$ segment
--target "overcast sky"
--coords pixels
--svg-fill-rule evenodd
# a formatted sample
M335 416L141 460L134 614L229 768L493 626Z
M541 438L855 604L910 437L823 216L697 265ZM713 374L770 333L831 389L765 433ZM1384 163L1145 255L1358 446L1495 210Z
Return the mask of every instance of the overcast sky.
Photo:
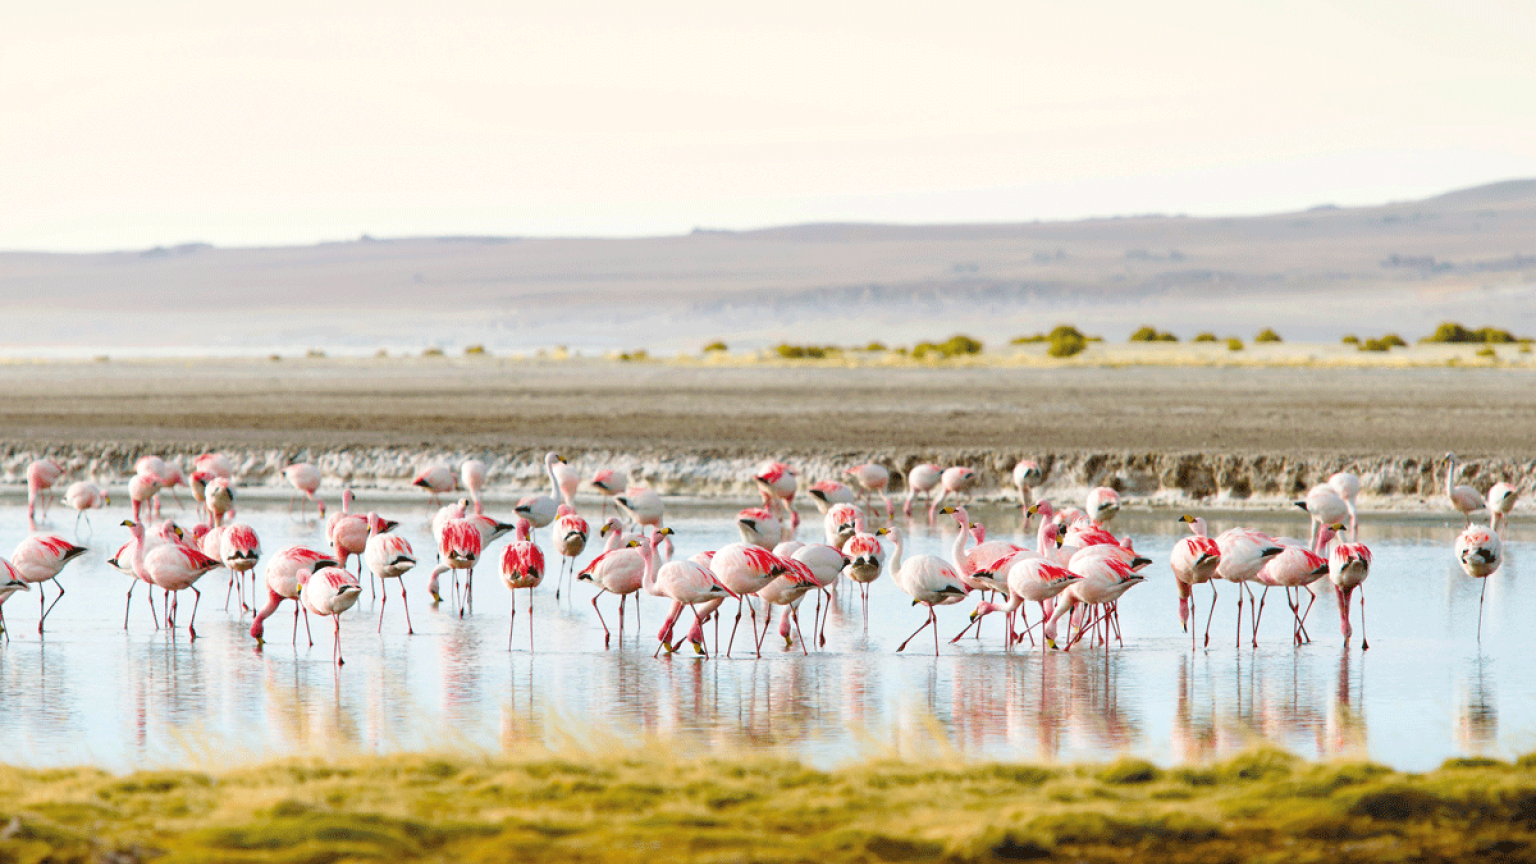
M1140 213L1250 213L1409 198L1536 172L1536 5L1526 0L1039 2L773 0L759 3L578 0L555 2L138 2L11 3L0 17L0 249L95 250L203 241L229 246L304 243L374 234L646 235L817 221L1016 221Z

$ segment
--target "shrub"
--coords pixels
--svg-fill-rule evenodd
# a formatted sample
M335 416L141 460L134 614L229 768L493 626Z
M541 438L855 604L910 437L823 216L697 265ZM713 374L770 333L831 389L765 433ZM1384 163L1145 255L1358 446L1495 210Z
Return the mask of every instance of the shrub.
M884 352L890 349L882 342L876 340L869 343L862 349L867 352Z
M1086 349L1088 340L1074 328L1068 327L1059 327L1051 333L1048 355L1052 357L1061 358L1073 356Z
M468 346L464 350L464 356L482 356L487 354L487 352L483 345L477 344Z
M1132 334L1129 338L1129 342L1179 342L1178 338L1170 332L1159 331L1150 326L1143 326Z
M1101 336L1086 336L1071 325L1059 325L1048 333L1038 333L1028 336L1019 336L1010 340L1010 344L1026 344L1052 342L1062 339L1079 338L1086 342L1103 341Z
M1484 327L1478 330L1470 330L1455 322L1446 322L1439 326L1434 333L1420 340L1425 343L1477 343L1502 344L1520 341L1509 332L1490 327Z
M704 354L715 353L723 353L728 351L728 346L722 341L717 340L708 344L702 349Z
M635 361L644 361L649 359L648 351L645 349L636 349L628 352L624 352L619 355L619 360L624 362Z
M1341 341L1344 345L1359 345L1361 341L1358 337L1352 334L1344 336Z
M436 347L430 347L423 350L422 355L424 357L443 357L444 353L443 349Z
M1193 342L1200 343L1214 343L1219 341L1215 334L1210 332L1203 332L1194 337Z
M1225 340L1227 349L1230 351L1240 351L1244 349L1244 344L1240 338L1233 336Z
M1266 328L1258 334L1257 334L1254 341L1257 343L1279 343L1283 341L1281 337L1271 328Z
M1389 333L1381 337L1381 341L1388 344L1393 347L1407 347L1407 343L1397 334L1393 333Z
M981 353L983 346L981 342L965 335L956 335L942 343L924 342L915 346L912 351L912 357L919 359L932 358L939 359Z
M822 359L830 355L840 353L841 349L834 346L808 346L790 345L786 343L777 346L776 351L782 357L788 359Z
M1359 350L1363 351L1384 352L1390 351L1393 345L1384 339L1367 339L1365 342L1359 345Z
M1483 357L1491 357L1489 358L1497 357L1497 351L1491 347L1484 347L1475 352L1476 356Z
M324 351L320 349L307 349L306 356L310 358L323 358L326 356Z
M375 357L380 359L387 358L389 355L387 349L383 348L379 348L375 353Z

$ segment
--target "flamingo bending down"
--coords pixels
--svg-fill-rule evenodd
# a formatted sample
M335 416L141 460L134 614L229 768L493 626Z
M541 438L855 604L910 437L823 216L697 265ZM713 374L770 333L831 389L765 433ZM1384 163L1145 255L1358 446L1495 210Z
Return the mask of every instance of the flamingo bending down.
M137 473L130 479L128 488L131 505L131 518L135 521L139 521L142 508L144 504L151 501L159 489L159 478L141 473Z
M174 613L179 604L179 592L191 589L195 596L194 606L188 626L189 635L195 639L195 615L200 602L200 592L195 586L196 581L208 572L220 566L220 561L190 546L179 543L165 543L149 549L145 539L145 530L142 522L126 520L121 524L130 528L137 543L133 566L137 575L164 591L165 621L168 628L175 629ZM176 592L177 598L172 598L172 592Z
M1269 587L1285 588L1288 603L1293 614L1293 641L1298 645L1310 640L1304 626L1306 614L1300 610L1299 599L1293 599L1293 589L1308 588L1329 572L1329 562L1326 554L1329 544L1335 535L1346 530L1343 522L1333 522L1319 527L1312 549L1308 549L1296 541L1276 540L1284 547L1282 552L1268 559L1255 577L1264 587L1257 612L1252 619L1252 626L1256 633Z
M409 614L409 606L403 576L417 564L412 547L405 538L389 532L386 521L370 511L367 517L369 533L362 556L369 569L381 582L390 578L398 578L409 635L414 633ZM384 594L381 601L378 632L382 632L382 624L387 597L387 589L381 589Z
M602 515L605 516L608 499L624 494L628 486L629 478L627 473L621 470L607 469L601 469L594 474L593 478L589 481L590 485L597 489L602 497Z
M1459 564L1467 575L1473 578L1484 579L1498 570L1502 563L1502 543L1500 537L1491 527L1473 525L1466 528L1458 537L1455 543L1455 551ZM1478 639L1480 643L1481 621L1486 584L1484 580L1480 589Z
M1312 486L1304 500L1295 502L1297 507L1307 512L1311 518L1312 536L1312 543L1315 548L1323 526L1338 523L1348 518L1350 511L1349 505L1330 482Z
M300 492L310 501L316 504L319 518L325 519L325 503L316 495L321 483L321 474L318 468L310 463L294 463L283 468L283 475L296 491L290 500L290 513Z
M616 504L635 526L649 526L658 531L662 528L665 510L663 502L659 494L649 487L629 487L623 494L615 498ZM669 535L665 535L666 556L669 560L673 553L673 546Z
M1119 511L1121 504L1118 492L1111 487L1095 487L1088 494L1085 501L1085 510L1091 522L1095 525L1102 526L1112 521Z
M1063 600L1057 605L1045 629L1053 629L1056 621L1079 606L1107 606L1114 603L1130 588L1145 580L1127 562L1109 555L1091 556L1075 556L1068 569L1082 578L1070 584L1062 594ZM1100 613L1095 620L1079 621L1075 636L1069 634L1067 649L1080 640L1090 625L1102 620L1108 626L1108 613ZM1108 648L1107 632L1101 642ZM1051 638L1048 631L1047 640Z
M1487 501L1475 488L1464 485L1454 485L1453 481L1456 475L1457 459L1454 453L1446 453L1447 462L1445 492L1452 506L1463 514L1469 527L1472 523L1472 517L1475 513L1486 510Z
M1203 519L1185 514L1178 521L1188 525L1192 535L1184 537L1176 543L1170 557L1170 565L1178 585L1179 601L1179 617L1185 632L1190 632L1193 650L1195 641L1193 629L1189 625L1189 620L1194 611L1193 586L1211 582L1213 594L1206 632L1206 645L1209 646L1209 626L1216 599L1215 587L1211 580L1216 576L1221 558L1220 547L1214 539L1208 537L1206 524Z
M818 510L824 514L835 504L850 503L856 502L856 496L852 488L838 481L827 480L817 482L809 488L808 493L815 502Z
M134 588L141 582L153 585L148 578L141 576L134 566L134 562L139 542L136 538L132 537L108 560L108 564L131 578L130 586L126 594L124 628L127 629ZM160 544L184 542L184 531L172 520L164 520L153 528L146 536L149 550ZM161 622L154 606L152 589L148 595L154 624L158 630Z
M299 601L301 583L299 577L301 572L314 572L321 569L335 566L337 562L326 553L300 546L291 546L278 551L269 560L263 577L268 591L268 602L256 615L250 631L251 637L257 640L259 646L264 643L264 621L275 612L284 599L295 600L293 642L296 646L297 626L301 610L304 614L307 634L309 634L308 613L303 603ZM313 645L311 633L308 644Z
M1365 632L1365 619L1363 583L1368 576L1371 560L1370 550L1363 543L1349 543L1335 546L1329 556L1329 578L1338 589L1337 594L1340 612L1341 630L1347 644L1352 634L1349 609L1351 594L1359 587L1361 594L1362 650L1368 650L1369 646Z
M664 538L672 533L670 528L661 528L653 537L627 541L626 546L601 554L577 575L578 580L590 581L600 589L591 602L605 632L605 649L610 646L612 634L601 614L597 601L605 592L620 596L619 625L621 645L627 598L644 587L647 573L652 571L655 563L654 549Z
M472 608L472 587L473 569L483 550L482 536L473 523L464 518L449 518L443 525L439 546L440 563L432 570L427 588L436 602L442 602L438 589L438 577L452 570L455 589L458 585L458 571L466 570L466 581L463 598L459 606L459 617L464 617L466 608Z
M1491 487L1488 493L1486 507L1490 516L1490 528L1496 532L1504 532L1507 528L1507 520L1515 505L1518 495L1514 487L1506 482L1498 482Z
M202 454L195 458L193 464L194 472L205 472L213 476L228 480L233 478L233 467L228 458L221 453L210 452Z
M1347 509L1351 542L1358 541L1357 500L1361 487L1360 477L1355 473L1341 471L1330 475L1327 482L1344 501Z
M891 516L893 509L887 493L890 475L888 469L881 465L873 463L866 463L846 469L845 474L853 477L867 504L871 495L878 494L884 503L887 519Z
M28 521L34 522L40 505L42 517L46 518L47 509L53 498L51 491L54 484L64 472L63 466L53 459L39 458L29 464L26 473L28 492Z
M428 491L433 504L441 507L440 494L454 491L457 487L457 480L452 469L442 464L432 464L422 468L411 481L413 485Z
M931 503L929 510L929 520L933 521L938 509L950 495L963 496L969 498L971 490L977 480L976 471L963 466L951 466L943 471L940 478L941 492Z
M235 491L229 479L214 477L204 485L203 504L209 518L209 524L213 526L221 525L225 517L234 514L234 505Z
M38 633L43 633L45 619L65 593L63 586L55 579L70 561L87 551L84 547L77 546L56 535L35 535L22 539L13 552L9 561L17 579L26 583L38 585L40 600L40 618L38 624ZM59 591L53 602L45 607L46 596L42 584L52 579Z
M477 459L467 459L460 466L460 477L463 487L469 494L477 514L482 512L482 507L480 494L487 480L489 469L484 461Z
M827 545L841 549L854 534L863 533L864 517L863 512L857 505L850 503L842 503L830 507L824 517L824 532Z
M71 484L67 489L64 497L67 504L77 511L77 521L75 527L77 533L81 517L84 517L88 527L91 527L89 518L85 511L101 508L110 505L110 497L96 483L82 480Z
M776 545L789 539L792 534L785 531L780 519L767 509L761 508L748 508L739 512L736 523L743 541L771 551Z
M960 602L970 590L951 564L933 555L917 555L903 562L902 534L898 529L892 527L881 529L892 541L894 548L890 561L893 579L901 590L913 599L913 605L927 605L927 617L923 624L898 646L897 652L902 651L924 628L934 626L935 656L939 656L939 641L935 606Z
M930 463L921 463L908 470L906 479L907 493L903 506L904 516L911 517L914 500L920 495L931 506L933 490L939 486L943 470L941 466Z
M529 589L529 648L531 653L535 647L532 622L533 606L533 590L542 582L545 566L545 555L531 539L532 525L527 519L519 519L516 524L516 539L505 547L502 558L502 576L504 584L514 593L509 618L509 630L508 651L512 649L513 628L515 624L516 590L522 588Z
M1012 471L1012 482L1019 495L1021 507L1027 509L1032 502L1032 490L1042 482L1043 478L1042 471L1037 461L1022 459L1017 462Z
M1041 606L1042 624L1049 616L1046 604L1083 577L1042 557L1021 555L1011 560L1005 575L1005 581L1008 588L1008 603L1004 605L988 602L981 603L971 614L972 621L979 623L984 616L994 611L1003 610L1009 620L1006 643L1009 648L1022 637L1013 630L1012 619L1016 612L1028 602L1036 602ZM1028 622L1026 611L1024 625L1026 634L1032 629ZM965 631L950 641L957 641Z
M750 612L753 638L756 643L756 610L747 599L749 595L754 595L774 579L790 570L787 562L765 549L750 544L733 543L716 550L709 567L728 590L738 597L738 608L726 652L729 657L744 606Z
M662 648L670 653L676 650L670 636L684 607L694 611L694 622L688 637L698 655L707 656L702 629L703 613L697 607L701 604L718 606L727 596L734 596L707 565L693 560L667 562L655 571L654 577L644 586L649 592L673 599L673 607L658 636Z
M820 583L808 565L795 559L776 556L787 565L786 572L772 580L757 592L756 596L765 603L765 624L762 634L757 636L756 649L759 655L772 618L772 606L777 605L785 606L785 610L779 633L785 640L785 649L790 648L794 644L789 634L792 622L795 634L800 635L803 655L809 653L798 623L798 605L806 594L820 587Z
M1250 529L1233 528L1219 535L1216 539L1221 556L1216 575L1239 586L1238 596L1237 645L1241 647L1241 620L1243 592L1247 590L1251 610L1257 611L1257 604L1250 590L1243 583L1254 581L1266 560L1282 552L1284 548L1267 535Z
M355 605L360 598L361 590L357 576L339 567L326 567L316 571L301 571L298 575L300 585L299 600L308 612L333 618L334 628L333 661L337 666L344 665L340 647L340 615Z

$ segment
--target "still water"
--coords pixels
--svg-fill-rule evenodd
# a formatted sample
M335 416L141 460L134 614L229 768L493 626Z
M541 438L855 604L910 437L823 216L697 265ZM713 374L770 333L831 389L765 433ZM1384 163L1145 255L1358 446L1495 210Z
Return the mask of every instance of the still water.
M485 551L470 616L432 605L424 586L434 558L424 502L363 498L358 506L398 519L423 563L405 576L416 634L408 637L395 583L379 634L379 606L369 593L341 622L346 666L333 666L331 622L314 618L314 645L291 646L291 605L269 620L265 648L248 637L251 617L225 602L227 571L205 575L196 639L154 627L140 586L127 631L122 626L127 579L105 561L128 537L119 509L95 512L95 534L80 530L89 551L60 576L67 590L39 638L37 591L14 595L4 608L13 640L0 644L0 737L9 743L4 762L37 766L92 764L112 769L219 764L289 753L348 753L416 749L516 750L552 744L665 741L681 752L770 751L828 765L863 756L957 752L967 758L1036 761L1143 756L1165 764L1218 757L1264 742L1313 758L1366 757L1406 770L1427 769L1456 754L1511 757L1536 749L1536 591L1521 582L1520 564L1532 553L1529 524L1515 523L1506 544L1506 564L1489 581L1481 642L1476 641L1479 584L1461 574L1450 551L1461 518L1365 516L1361 530L1375 557L1366 592L1370 651L1342 643L1335 606L1324 597L1307 620L1313 643L1293 648L1284 596L1271 591L1257 647L1234 647L1236 588L1223 584L1208 649L1193 651L1180 625L1167 554L1184 530L1176 511L1124 512L1113 526L1156 562L1120 605L1124 646L1003 652L1001 615L988 618L981 637L945 645L936 659L926 633L902 654L894 648L924 617L886 576L873 585L867 633L854 592L844 587L830 614L826 647L804 656L771 634L757 660L740 634L732 658L697 659L689 652L652 659L664 601L643 596L640 623L606 651L586 582L556 598L553 573L535 594L535 651L529 652L522 591L512 651L507 649L510 597L499 578L500 539ZM267 556L290 544L324 545L324 525L291 517L283 503L243 502L239 518L257 529ZM732 507L673 507L669 517L682 556L737 540ZM1206 514L1214 533L1239 522L1275 534L1305 536L1307 523L1300 513ZM908 523L907 553L949 554L954 524ZM24 507L0 503L0 551L8 552L26 534ZM1017 509L985 508L971 515L988 523L991 537L1020 536ZM938 610L945 640L963 627L975 600ZM74 539L73 512L56 508L43 528ZM820 542L820 516L807 509L799 540ZM1203 585L1197 594L1202 624L1211 592ZM808 633L814 598L807 598L801 623ZM615 625L614 598L604 597L604 615Z

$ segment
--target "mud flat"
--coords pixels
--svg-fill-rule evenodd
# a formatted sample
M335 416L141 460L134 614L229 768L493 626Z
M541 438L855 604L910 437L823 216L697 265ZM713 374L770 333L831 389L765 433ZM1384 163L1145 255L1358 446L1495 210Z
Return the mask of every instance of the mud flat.
M313 359L8 363L0 369L0 480L20 485L28 461L45 453L66 462L72 473L116 484L126 479L137 456L152 452L185 460L208 449L230 454L248 487L280 487L284 459L316 461L330 484L404 490L420 464L477 456L493 465L492 483L505 495L542 486L540 456L554 448L584 469L624 465L667 494L707 497L748 495L752 468L767 457L791 461L807 481L837 476L842 466L876 460L900 471L920 462L969 465L980 470L982 494L1001 495L1015 460L1034 457L1048 472L1043 494L1069 496L1103 483L1150 502L1267 505L1287 499L1338 469L1361 473L1366 508L1435 507L1447 450L1465 459L1461 481L1482 488L1505 479L1531 500L1536 467L1536 372L1527 369L1150 366L1043 368L1016 365L860 366L439 358L350 360Z

